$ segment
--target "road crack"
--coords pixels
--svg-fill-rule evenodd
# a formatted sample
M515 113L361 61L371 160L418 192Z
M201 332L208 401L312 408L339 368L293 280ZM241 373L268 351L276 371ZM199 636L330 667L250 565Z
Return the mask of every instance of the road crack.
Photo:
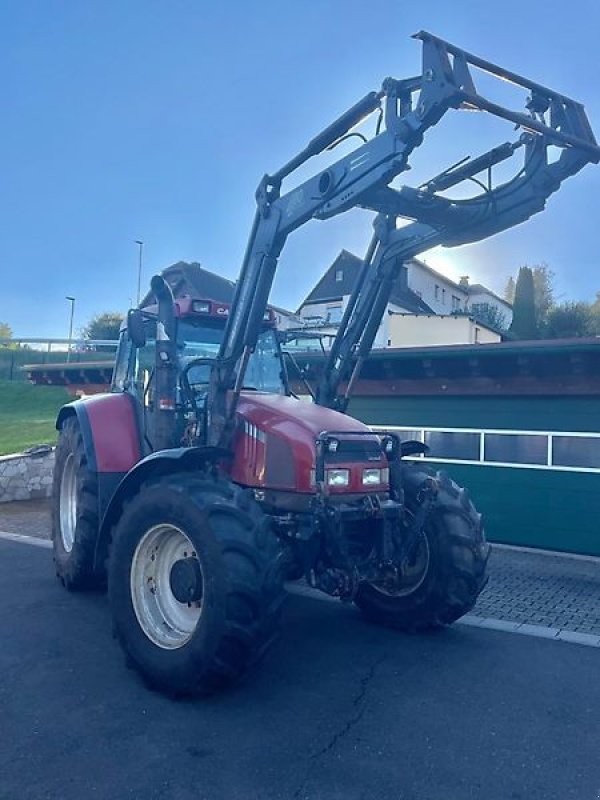
M352 707L355 711L336 732L332 735L327 743L320 749L309 755L309 761L314 761L331 752L342 739L346 737L349 733L360 721L366 710L367 706L365 702L369 687L375 677L377 670L387 658L387 654L384 654L370 665L367 671L360 680L358 688L356 693L352 700ZM294 800L299 800L308 779L308 773L301 785L295 792L293 796Z
M366 709L365 698L370 684L375 676L377 669L388 656L384 655L374 662L369 668L367 672L360 680L358 690L352 701L353 707L357 712L346 721L339 731L333 734L328 743L318 751L310 755L311 760L316 759L326 754L332 750L340 740L344 738L361 719L364 714Z

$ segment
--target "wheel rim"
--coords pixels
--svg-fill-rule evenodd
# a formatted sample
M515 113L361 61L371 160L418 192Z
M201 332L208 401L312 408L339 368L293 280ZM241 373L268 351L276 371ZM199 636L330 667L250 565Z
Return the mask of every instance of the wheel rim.
M194 633L202 612L202 601L181 602L176 598L171 585L171 576L174 565L182 560L197 559L195 549L189 538L177 527L166 523L151 527L140 539L133 556L130 575L130 588L133 607L138 621L145 635L155 644L164 649L177 649L186 644ZM199 573L203 582L202 569L198 559Z
M382 594L391 597L403 597L414 593L423 583L429 570L431 553L428 539L424 532L421 532L417 551L413 560L390 581L380 581L372 583L372 587Z
M63 548L69 554L73 547L75 539L75 533L77 518L77 477L75 457L73 453L69 453L64 464L60 490L60 531Z

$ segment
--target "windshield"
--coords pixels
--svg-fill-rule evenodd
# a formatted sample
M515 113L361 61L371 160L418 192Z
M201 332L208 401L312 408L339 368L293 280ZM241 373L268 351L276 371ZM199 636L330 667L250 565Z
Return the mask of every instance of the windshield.
M126 330L122 332L113 381L113 391L122 391L129 388L141 398L145 397L154 368L156 336L156 319L146 319L146 344L140 348L133 347ZM246 372L243 388L270 393L286 394L279 349L274 329L267 329L260 333L255 351L250 358ZM178 320L177 350L180 370L197 358L216 358L224 333L224 327L207 324L204 319L198 322L187 319ZM192 366L188 372L188 380L195 393L201 395L207 391L210 375L210 365Z
M279 350L274 329L263 330L259 335L256 348L249 361L242 388L271 393L285 394ZM197 358L215 358L225 331L220 327L215 327L180 319L178 327L178 346L180 362L182 368ZM210 374L210 365L192 366L188 372L188 380L193 389L198 392L206 392Z

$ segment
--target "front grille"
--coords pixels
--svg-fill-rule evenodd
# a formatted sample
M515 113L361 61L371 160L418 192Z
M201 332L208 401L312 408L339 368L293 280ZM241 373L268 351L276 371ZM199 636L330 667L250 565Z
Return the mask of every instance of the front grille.
M336 452L325 451L325 464L330 465L338 463L345 463L379 461L382 459L382 451L380 446L378 440L350 439L341 439L340 437Z

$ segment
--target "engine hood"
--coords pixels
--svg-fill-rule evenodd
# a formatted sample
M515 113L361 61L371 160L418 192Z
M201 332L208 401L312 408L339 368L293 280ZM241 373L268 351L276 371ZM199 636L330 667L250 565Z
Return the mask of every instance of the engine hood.
M280 395L254 392L242 392L238 406L238 414L267 430L274 426L281 432L286 431L290 434L294 433L302 438L308 434L311 442L324 430L351 432L356 431L362 433L369 431L368 426L358 420L336 411L319 406L314 403Z
M370 432L369 427L357 420L338 412L291 397L253 392L242 392L237 408L238 424L234 445L235 455L232 477L241 483L275 489L289 489L302 492L315 491L310 472L315 468L316 439L323 431L364 434ZM381 459L382 466L387 463L382 454ZM378 439L373 433L373 442Z

